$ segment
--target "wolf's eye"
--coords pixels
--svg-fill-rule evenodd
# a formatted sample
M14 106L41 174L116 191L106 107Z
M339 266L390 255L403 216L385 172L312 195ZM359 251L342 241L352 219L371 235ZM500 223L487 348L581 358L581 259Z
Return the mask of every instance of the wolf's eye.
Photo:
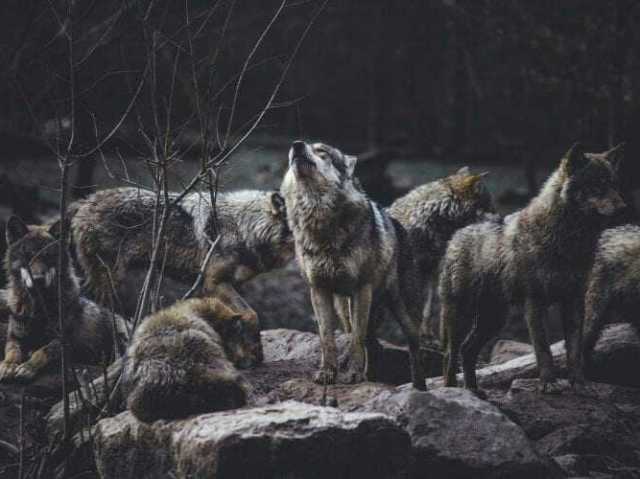
M320 151L319 150L318 155L321 159L326 160L328 157L327 153L323 151Z

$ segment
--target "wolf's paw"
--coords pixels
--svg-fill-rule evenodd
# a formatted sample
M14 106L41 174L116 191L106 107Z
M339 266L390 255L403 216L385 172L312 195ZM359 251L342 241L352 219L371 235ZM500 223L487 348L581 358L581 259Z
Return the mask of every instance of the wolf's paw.
M559 381L555 380L541 380L540 387L540 392L543 394L561 394L565 388Z
M335 384L336 380L337 373L336 368L323 368L316 372L313 379L315 383L322 385L327 384L327 385L331 384Z
M2 361L4 362L0 362L0 382L14 378L16 369L18 367L18 363L10 362Z
M35 377L37 373L36 369L31 366L28 362L26 362L21 364L15 369L14 378L19 381L30 381Z
M481 389L477 388L475 389L470 389L470 392L474 394L477 397L482 400L487 400L488 397L486 392Z
M362 371L358 370L354 368L349 368L344 374L344 382L348 384L355 384L367 381L365 373Z

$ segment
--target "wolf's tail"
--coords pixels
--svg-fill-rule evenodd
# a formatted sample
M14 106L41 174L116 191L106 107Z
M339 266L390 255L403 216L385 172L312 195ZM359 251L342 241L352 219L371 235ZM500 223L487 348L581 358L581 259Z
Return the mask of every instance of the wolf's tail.
M152 422L159 419L176 419L195 414L237 408L246 404L246 391L236 375L223 372L200 371L198 365L189 371L158 360L149 360L140 363L135 373L136 377L127 399L127 408L142 422Z

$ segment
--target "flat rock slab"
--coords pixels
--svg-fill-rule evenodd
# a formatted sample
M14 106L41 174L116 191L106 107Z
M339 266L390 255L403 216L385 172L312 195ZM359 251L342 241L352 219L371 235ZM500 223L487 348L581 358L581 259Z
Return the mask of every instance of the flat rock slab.
M158 421L152 424L140 423L128 412L100 421L96 427L95 444L97 469L102 478L134 479L151 478L281 478L345 478L363 477L388 478L403 477L408 465L409 439L407 433L389 418L377 413L343 413L336 409L308 405L292 401L288 401L277 405L202 415L185 420L172 422Z
M594 381L625 386L640 387L640 374L629 373L629 364L640 364L640 339L631 325L627 323L614 323L604 328L600 339L596 345L592 360L586 367L586 373L588 378ZM477 370L478 385L485 388L508 388L514 379L529 378L537 378L538 370L535 356L533 352L499 364L491 365ZM550 346L556 371L561 378L567 374L566 351L564 341L560 341ZM444 381L440 378L427 378L427 387L433 387L442 386ZM462 385L462 374L458 374L458 383Z
M395 417L410 435L412 447L411 477L448 478L544 478L562 477L560 470L553 462L540 456L521 428L509 419L496 407L465 390L457 388L446 388L425 392L421 392L407 388L399 388L394 391L383 392L366 404L364 409L383 413Z

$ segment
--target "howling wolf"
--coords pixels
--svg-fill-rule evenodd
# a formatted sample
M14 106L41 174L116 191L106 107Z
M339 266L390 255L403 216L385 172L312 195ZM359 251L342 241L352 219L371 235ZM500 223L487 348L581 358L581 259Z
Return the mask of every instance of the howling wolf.
M542 391L557 390L552 358L543 323L549 306L554 303L561 304L571 382L578 385L584 382L582 360L582 333L585 281L591 267L597 240L609 220L625 206L619 190L617 171L623 148L618 147L601 154L585 154L577 143L568 152L557 169L549 178L538 195L522 210L506 217L503 221L483 222L458 230L447 247L440 278L441 318L446 349L444 373L446 386L455 386L458 354L462 354L465 387L477 391L475 368L477 357L482 347L501 328L509 304L522 304L538 364Z
M7 224L7 241L8 247L5 258L5 267L9 283L7 301L10 313L4 360L0 364L0 381L7 379L30 380L51 364L57 364L61 351L60 335L58 317L58 280L62 283L65 318L64 322L65 334L71 348L71 357L76 361L89 363L108 362L114 353L123 352L128 339L128 324L120 317L81 296L77 280L70 267L65 271L58 271L58 242L57 238L60 222L47 226L27 226L15 215Z
M289 152L289 168L285 175L281 188L286 204L288 221L294 237L296 256L304 276L310 287L312 304L319 328L322 351L322 365L315 378L319 383L334 383L337 375L337 362L334 329L339 318L345 329L352 332L351 364L347 376L349 382L361 381L375 373L368 366L367 356L372 354L377 342L375 335L379 308L387 308L399 322L407 338L410 351L413 383L416 388L425 389L424 370L419 353L419 328L421 304L417 299L416 277L410 244L403 228L376 204L368 199L353 176L356 158L325 144L295 141Z

